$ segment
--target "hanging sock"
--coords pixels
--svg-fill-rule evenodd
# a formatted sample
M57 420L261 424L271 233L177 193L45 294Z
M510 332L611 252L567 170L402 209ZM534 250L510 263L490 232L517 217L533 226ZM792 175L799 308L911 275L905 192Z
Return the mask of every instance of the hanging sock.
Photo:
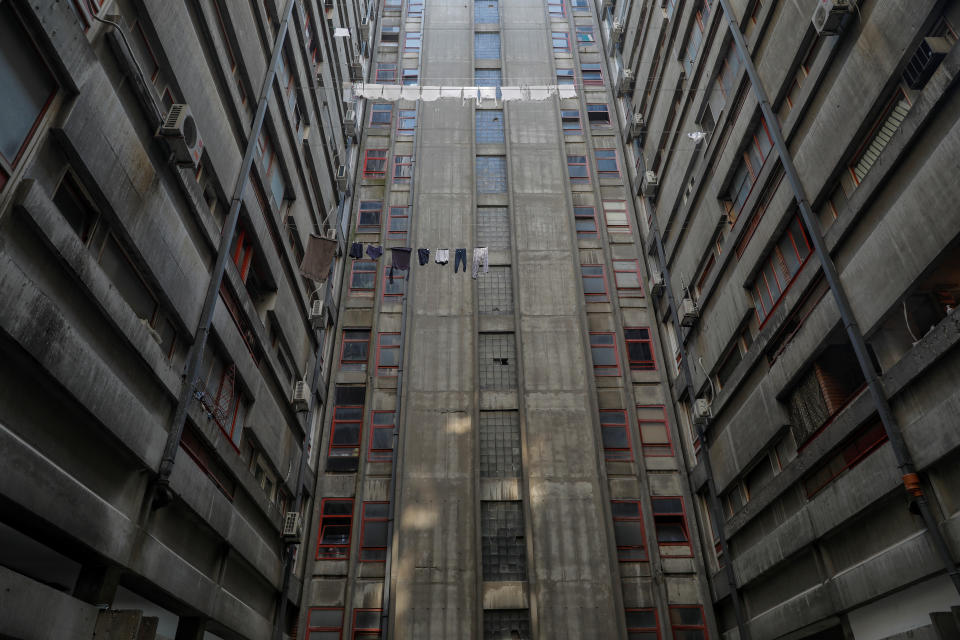
M472 274L473 279L477 278L482 261L483 273L489 273L489 264L488 247L479 247L474 249L473 255Z
M458 268L462 261L463 270L466 274L467 265L466 254L466 248L456 248L455 251L455 273L458 273Z
M394 247L390 249L392 258L392 262L389 273L389 281L391 285L393 283L394 270L409 270L410 266L410 256L413 248L408 247Z
M366 253L371 259L376 260L382 255L383 251L382 247L377 245L368 245Z
M438 248L436 251L435 262L440 265L444 265L448 264L449 260L449 249L442 249Z
M351 244L350 252L348 253L349 257L356 259L363 259L363 247L362 243L355 243L357 242Z
M430 257L430 250L425 248L418 248L418 260L420 266L426 265L429 261Z

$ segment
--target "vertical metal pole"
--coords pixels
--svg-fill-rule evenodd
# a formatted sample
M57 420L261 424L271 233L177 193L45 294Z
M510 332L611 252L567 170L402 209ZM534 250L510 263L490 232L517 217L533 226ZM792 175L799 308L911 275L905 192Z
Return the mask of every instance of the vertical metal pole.
M836 303L845 329L868 387L872 399L894 452L902 475L905 489L920 512L936 549L955 588L960 594L960 574L927 500L913 461L882 385L872 363L867 346L856 320L838 272L826 246L818 221L812 210L781 130L779 120L773 111L728 0L720 0L733 40L747 72L753 89L796 200L800 213L814 249L821 263L825 277Z

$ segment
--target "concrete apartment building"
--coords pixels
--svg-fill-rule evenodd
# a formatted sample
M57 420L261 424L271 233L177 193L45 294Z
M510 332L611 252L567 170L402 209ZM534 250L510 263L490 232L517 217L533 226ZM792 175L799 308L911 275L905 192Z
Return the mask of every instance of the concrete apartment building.
M367 5L321 0L0 0L0 105L0 392L0 638L628 639L951 637L960 599L947 574L960 554L956 357L960 216L957 211L957 2L864 0L811 22L819 0L385 0ZM336 238L338 249L324 284L300 275L312 235ZM417 99L423 87L472 88L469 99ZM395 248L412 248L411 268L390 274ZM473 248L487 248L490 269L472 277ZM392 87L378 98L356 98L364 85ZM177 105L188 105L202 146L192 133Z

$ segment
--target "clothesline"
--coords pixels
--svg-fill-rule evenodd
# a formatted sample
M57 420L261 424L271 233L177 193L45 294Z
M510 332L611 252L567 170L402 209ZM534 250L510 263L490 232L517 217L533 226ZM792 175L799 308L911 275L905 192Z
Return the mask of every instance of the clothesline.
M344 89L348 99L357 98L390 101L405 100L430 102L443 99L460 99L463 103L475 99L479 105L484 100L504 101L543 101L555 96L565 99L577 97L576 87L572 85L530 85L497 87L493 86L429 86L362 83L344 83Z
M413 249L409 247L394 247L390 249L392 256L389 277L392 285L394 269L407 270L410 266L410 255ZM489 273L489 252L487 247L474 247L472 261L472 278L477 278L481 268L483 273ZM461 265L465 273L467 269L467 248L454 248L454 273L458 273ZM442 266L449 263L449 248L439 248L435 250L435 263ZM377 261L383 253L382 245L367 244L366 253L369 259ZM363 243L353 242L348 255L355 260L364 259ZM426 266L430 260L431 250L426 248L417 248L419 266Z

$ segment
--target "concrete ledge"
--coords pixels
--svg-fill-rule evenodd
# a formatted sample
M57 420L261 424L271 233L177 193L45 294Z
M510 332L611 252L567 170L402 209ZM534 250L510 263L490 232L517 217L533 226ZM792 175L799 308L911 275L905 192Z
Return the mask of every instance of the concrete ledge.
M0 636L28 640L55 640L92 638L99 611L97 607L85 603L57 590L0 566Z
M525 609L529 607L529 586L527 582L518 582L484 582L482 595L483 609Z

